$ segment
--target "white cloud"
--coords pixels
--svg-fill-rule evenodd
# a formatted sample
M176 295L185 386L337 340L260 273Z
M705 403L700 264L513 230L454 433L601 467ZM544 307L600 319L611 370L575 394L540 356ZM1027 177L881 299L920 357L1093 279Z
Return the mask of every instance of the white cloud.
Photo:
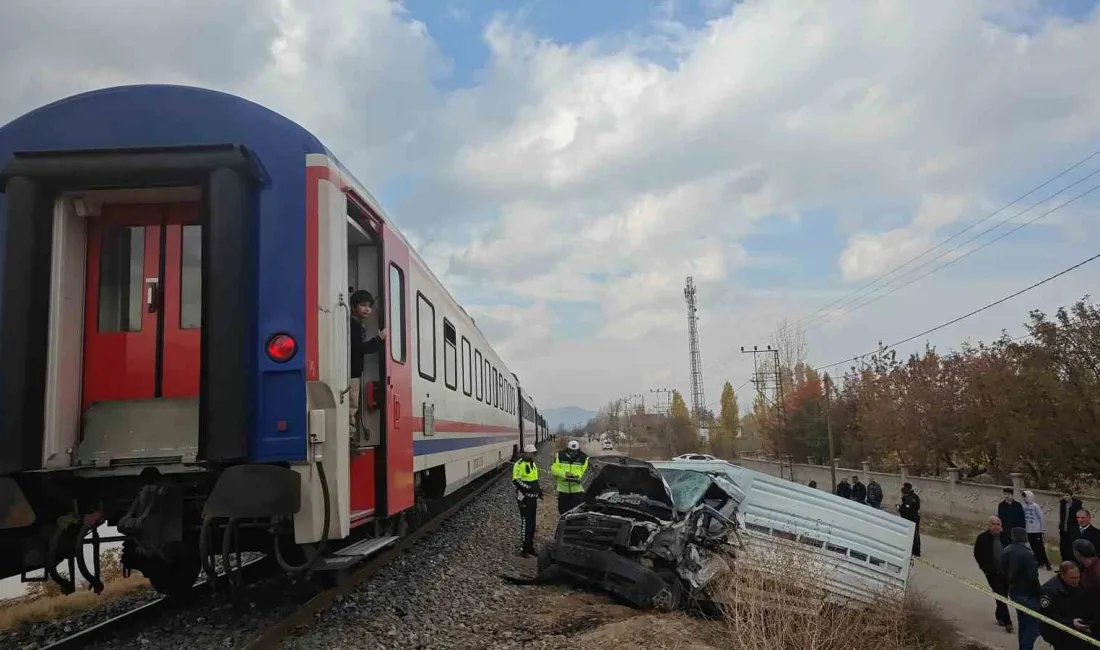
M660 384L687 387L684 275L694 274L700 287L704 363L712 393L750 367L736 347L762 342L780 316L797 317L843 294L844 287L776 292L746 273L769 259L806 267L803 274L862 282L928 246L1062 165L1100 134L1100 13L1075 23L1055 16L1036 0L813 2L794 0L705 0L709 23L696 29L673 22L670 4L649 28L569 46L534 36L517 18L496 18L483 31L490 59L473 86L443 93L432 83L449 65L423 24L394 2L347 0L311 5L301 0L242 0L219 3L166 0L150 12L126 2L85 8L56 0L11 0L0 7L0 121L59 97L102 85L151 81L198 84L235 92L270 106L313 130L370 186L397 178L414 186L392 211L434 269L458 293L479 296L470 308L544 404L600 405L610 396ZM923 313L884 299L884 304L813 340L840 354L863 347L879 321L904 329ZM835 216L840 231L806 249L754 249L749 238L778 220L825 233L815 220ZM1069 242L1096 236L1095 217L1083 206L1060 214ZM586 337L559 333L576 330L575 314L559 302L584 303L600 310ZM950 284L926 282L928 289L948 287L963 305L968 279L954 275ZM486 297L495 292L512 295L498 303Z
M464 138L443 175L485 211L501 205L501 226L472 241L455 259L478 258L478 278L505 277L497 287L532 300L597 300L606 319L589 348L604 350L615 340L646 347L684 336L682 276L693 272L719 295L738 285L736 270L753 257L741 244L763 218L810 220L823 212L844 213L852 231L834 259L846 281L864 281L919 253L1015 190L1022 175L1066 162L1064 151L1100 133L1100 69L1093 63L1100 25L1097 14L1079 24L1056 18L1029 2L818 2L746 1L699 30L679 29L671 67L644 57L640 48L606 52L598 41L572 46L537 39L520 26L499 19L485 31L492 56L484 84L450 100L449 119L465 121ZM741 310L714 309L724 323L766 321L757 310L794 317L811 310L808 296L746 302ZM626 392L656 359L625 356L620 390ZM524 266L520 252L550 255L558 264ZM525 210L553 218L521 220L511 205L520 196ZM875 207L882 196L896 209L887 222ZM668 364L682 365L687 341L667 356ZM576 362L592 369L596 358L583 353Z

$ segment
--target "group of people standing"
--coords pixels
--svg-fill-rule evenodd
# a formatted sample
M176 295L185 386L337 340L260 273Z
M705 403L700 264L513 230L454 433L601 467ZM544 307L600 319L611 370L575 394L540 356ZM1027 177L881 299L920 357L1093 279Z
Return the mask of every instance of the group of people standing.
M520 513L520 555L527 558L535 554L534 541L538 500L544 495L539 482L539 470L535 462L536 446L528 444L523 449L518 460L513 465L512 477ZM557 453L551 466L551 473L555 480L559 515L564 514L584 501L583 478L588 469L589 457L581 450L579 441L570 439L566 448Z
M858 475L852 475L850 485L847 478L842 478L836 487L835 495L869 505L877 509L881 508L883 493L881 486L872 477L866 485L862 483Z
M1062 560L1054 577L1040 585L1038 570L1040 566L1051 569L1043 538L1045 527L1042 511L1030 491L1023 491L1024 502L1016 501L1011 488L1006 488L996 516L989 518L986 530L977 536L973 549L974 557L993 592L1031 611L1035 611L1070 628L1094 638L1100 638L1100 562L1096 555L1100 545L1100 531L1091 525L1091 514L1073 495L1066 495L1061 499L1059 517L1059 548ZM1024 610L1017 609L1018 641L1020 650L1031 650L1040 634L1057 650L1078 650L1094 646L1048 623L1039 621ZM1003 601L996 601L995 621L1011 634L1014 630L1009 608Z

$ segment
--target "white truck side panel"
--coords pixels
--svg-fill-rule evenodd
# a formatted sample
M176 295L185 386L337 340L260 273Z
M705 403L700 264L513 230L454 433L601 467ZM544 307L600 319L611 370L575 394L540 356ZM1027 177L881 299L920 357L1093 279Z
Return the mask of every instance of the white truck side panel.
M826 590L842 599L872 602L879 594L904 592L908 581L915 524L895 515L813 488L722 461L661 461L652 463L655 467L693 470L718 474L735 484L744 494L738 513L750 547L781 552L785 546L812 552L825 569Z

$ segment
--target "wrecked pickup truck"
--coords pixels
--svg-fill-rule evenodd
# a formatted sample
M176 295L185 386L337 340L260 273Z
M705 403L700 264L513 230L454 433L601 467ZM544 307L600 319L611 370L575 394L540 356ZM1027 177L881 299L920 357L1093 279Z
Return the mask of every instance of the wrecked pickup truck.
M648 462L623 456L592 458L584 479L585 501L560 517L553 541L544 546L539 555L539 575L558 570L573 578L596 585L641 607L675 611L691 600L705 600L707 586L730 569L738 539L737 518L740 490L722 477L688 469L670 468L658 470Z

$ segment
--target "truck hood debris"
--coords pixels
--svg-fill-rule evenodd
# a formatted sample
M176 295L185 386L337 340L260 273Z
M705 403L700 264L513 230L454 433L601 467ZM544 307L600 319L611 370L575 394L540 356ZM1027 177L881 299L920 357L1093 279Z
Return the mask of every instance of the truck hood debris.
M738 542L736 514L741 494L733 484L721 477L687 469L659 469L645 461L624 457L593 459L584 480L586 501L560 518L553 541L540 553L540 575L553 569L578 580L591 582L640 606L671 610L678 609L690 600L707 599L706 589L730 569Z

